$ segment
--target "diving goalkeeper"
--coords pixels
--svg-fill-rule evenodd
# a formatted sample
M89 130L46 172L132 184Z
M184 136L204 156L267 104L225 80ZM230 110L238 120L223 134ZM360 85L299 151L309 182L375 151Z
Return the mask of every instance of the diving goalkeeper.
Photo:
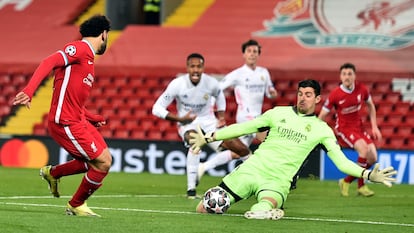
M260 116L250 121L228 126L213 133L205 134L199 128L198 133L190 133L190 143L194 152L199 151L202 146L213 141L239 137L243 135L268 130L268 135L251 157L232 172L224 177L219 186L225 190L230 198L231 204L255 195L257 202L243 215L249 219L270 219L277 220L284 216L283 206L289 193L291 180L307 156L316 145L321 144L326 149L329 157L341 172L357 177L362 177L373 182L382 183L390 188L395 180L394 175L398 173L391 166L380 171L377 163L372 171L364 169L346 158L337 143L336 138L331 128L314 114L316 105L321 101L319 82L313 80L299 81L297 93L297 106L279 106L267 111ZM202 213L207 213L201 201L198 205L196 211Z

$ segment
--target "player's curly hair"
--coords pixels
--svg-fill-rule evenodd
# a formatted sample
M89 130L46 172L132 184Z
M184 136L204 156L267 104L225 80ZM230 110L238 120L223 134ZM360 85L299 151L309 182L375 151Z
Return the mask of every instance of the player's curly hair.
M255 40L251 39L247 41L242 44L242 53L244 53L247 47L250 46L258 46L258 53L261 54L261 48L260 44Z
M315 96L319 96L321 91L321 88L319 82L315 80L311 79L306 79L308 80L303 80L299 82L298 87L298 88L303 87L301 88L309 87L313 88L315 93Z
M95 15L83 22L80 26L80 30L79 30L83 38L84 37L96 37L98 36L105 31L109 31L110 29L110 21L106 16L102 15Z

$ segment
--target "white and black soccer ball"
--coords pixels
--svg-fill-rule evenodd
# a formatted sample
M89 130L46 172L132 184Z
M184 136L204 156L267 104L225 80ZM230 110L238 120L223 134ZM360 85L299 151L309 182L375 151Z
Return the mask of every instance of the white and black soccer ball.
M210 213L221 214L225 213L230 206L230 199L226 192L223 188L217 186L217 187L210 188L210 189L206 191L203 197L203 205L206 210Z

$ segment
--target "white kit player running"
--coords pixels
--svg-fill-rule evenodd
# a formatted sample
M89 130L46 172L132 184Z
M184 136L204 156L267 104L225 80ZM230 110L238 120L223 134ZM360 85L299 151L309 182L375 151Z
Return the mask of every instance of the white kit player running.
M277 92L271 80L270 74L266 68L256 65L261 52L261 46L256 40L249 40L244 42L241 47L245 64L226 75L220 83L221 88L225 90L230 88L234 88L234 93L237 106L236 122L239 123L251 120L259 116L262 112L264 97L265 96L271 99L276 98ZM200 178L207 170L227 163L233 159L241 158L237 154L233 153L225 157L216 156L203 163L200 164L198 174ZM248 147L250 146L257 134L249 134L240 137L240 140ZM243 160L247 159L250 156L243 156ZM262 134L266 134L264 131Z
M224 95L220 88L218 80L204 73L203 74L205 61L202 55L195 53L191 53L187 58L187 74L179 76L170 82L166 89L157 100L153 106L152 113L159 118L177 122L178 132L187 147L189 147L188 141L190 132L196 132L198 124L206 132L214 132L217 128L225 126L224 112L226 107L226 103ZM196 186L198 182L197 172L200 161L200 154L195 153L189 148L187 156L187 198L196 198ZM225 154L231 154L231 150L243 157L250 153L249 149L237 139L229 139L231 140L220 141L209 144L212 149L217 151L218 155ZM177 114L174 114L166 109L176 99ZM211 104L214 98L218 117L217 119Z

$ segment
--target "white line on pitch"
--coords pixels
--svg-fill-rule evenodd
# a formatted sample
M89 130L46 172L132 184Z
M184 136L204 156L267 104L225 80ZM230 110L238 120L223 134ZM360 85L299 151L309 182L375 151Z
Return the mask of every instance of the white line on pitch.
M371 221L350 220L336 219L330 219L314 218L292 217L285 216L283 219L311 221L327 222L350 223L364 224L379 225L397 226L410 227L414 227L414 224L400 223L379 222ZM98 207L93 207L93 209L106 210L115 211L119 211L142 212L149 213L172 214L181 214L194 215L198 215L199 213L184 211L179 211L157 210L138 209L126 208L120 208ZM61 205L39 204L22 203L4 202L0 202L1 205L13 205L20 206L53 207L64 208L66 207ZM224 214L223 216L241 217L244 215L238 214Z
M184 195L155 195L149 194L151 195L95 195L91 197L91 199L100 198L164 198L186 196ZM0 200L20 199L53 199L55 198L50 195L46 196L0 196ZM71 198L71 196L59 196L62 198Z

